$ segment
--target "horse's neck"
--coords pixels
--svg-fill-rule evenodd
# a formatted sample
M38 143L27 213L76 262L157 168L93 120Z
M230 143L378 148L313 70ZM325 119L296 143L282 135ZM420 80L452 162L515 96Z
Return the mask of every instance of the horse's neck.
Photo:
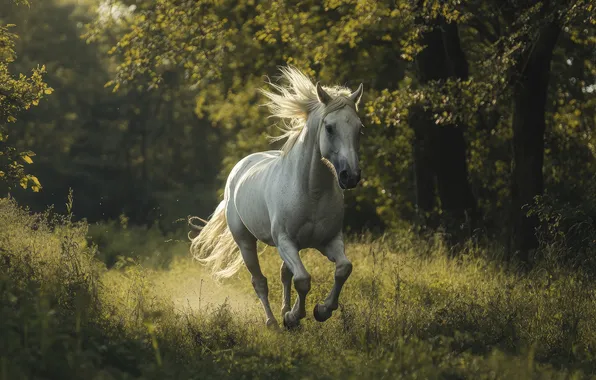
M329 167L323 162L320 154L318 130L318 121L314 120L310 121L303 131L305 135L300 138L292 149L288 153L288 162L295 171L300 183L308 183L307 189L311 195L315 197L328 191L333 191L333 186L336 186L335 182L335 178Z

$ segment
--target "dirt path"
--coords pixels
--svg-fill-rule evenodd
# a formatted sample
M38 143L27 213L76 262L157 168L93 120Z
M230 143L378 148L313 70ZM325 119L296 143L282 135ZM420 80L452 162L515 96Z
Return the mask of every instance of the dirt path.
M227 302L234 312L253 315L257 315L261 311L257 296L233 285L230 280L217 283L198 263L187 260L181 260L173 264L171 270L156 272L153 281L159 288L154 290L161 295L171 298L177 310L181 312L211 310Z

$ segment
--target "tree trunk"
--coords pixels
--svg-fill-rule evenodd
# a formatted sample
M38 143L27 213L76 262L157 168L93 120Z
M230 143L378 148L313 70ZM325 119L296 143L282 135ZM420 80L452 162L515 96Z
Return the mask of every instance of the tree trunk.
M560 32L559 26L555 23L549 23L541 29L538 39L522 57L518 70L519 78L514 87L513 144L512 199L510 241L510 254L518 254L521 260L528 262L530 251L538 247L538 243L535 232L538 222L535 217L527 217L524 206L532 204L535 196L542 194L543 190L543 177L545 114L551 62L554 48Z
M435 198L435 190L436 186L435 181L433 155L433 146L431 146L430 129L437 128L421 106L415 106L410 111L409 123L413 128L415 133L413 146L416 201L415 204L418 217L422 226L432 228L439 227L433 217L436 205Z
M466 144L463 134L462 126L453 124L437 126L434 122L432 111L425 111L420 107L414 107L411 111L410 122L415 131L414 156L416 179L417 205L419 210L427 213L435 208L435 181L443 214L441 222L454 241L463 239L461 226L466 225L473 229L473 219L476 214L476 202L468 180L466 157ZM468 75L468 64L460 45L457 25L438 20L434 28L423 35L423 44L427 47L416 56L419 78L422 84L435 80L445 80L449 78L467 79ZM433 221L425 218L426 223L433 227Z

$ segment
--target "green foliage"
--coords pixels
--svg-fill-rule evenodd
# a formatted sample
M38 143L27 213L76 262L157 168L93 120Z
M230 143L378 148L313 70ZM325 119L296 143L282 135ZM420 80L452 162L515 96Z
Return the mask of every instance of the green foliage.
M93 18L92 7L97 1L50 0L36 3L28 10L0 5L0 17L14 20L19 37L15 47L19 57L13 64L15 70L25 71L43 61L48 69L44 79L56 92L40 105L17 120L11 140L19 151L34 151L39 155L31 171L44 185L44 191L39 194L29 194L19 190L11 193L38 212L51 204L61 204L60 197L70 186L74 189L78 199L77 215L92 221L114 219L124 212L131 218L131 224L145 224L157 222L162 230L175 230L174 220L188 215L189 210L208 215L216 198L215 179L219 170L219 132L194 114L196 93L183 83L183 74L175 71L166 72L159 87L148 93L140 81L123 86L117 94L104 86L112 74L116 63L106 56L114 36L104 35L103 41L90 45L80 38L84 25Z
M529 215L536 215L541 223L538 234L542 248L540 253L544 256L548 265L569 265L573 268L592 273L596 270L596 199L592 197L579 204L575 202L563 202L550 195L536 197L534 204L527 211ZM590 189L595 189L596 181L592 180Z
M13 24L4 25L0 24L0 143L2 147L0 151L0 178L10 184L17 183L24 189L30 188L36 193L42 188L38 178L26 172L24 164L32 164L34 153L30 151L22 151L16 148L14 144L7 141L14 127L10 127L17 119L21 113L29 109L33 106L37 106L43 97L52 93L53 89L42 80L46 70L45 66L34 68L29 77L23 74L15 76L10 72L9 68L16 58L14 47L17 35L9 31ZM28 5L28 1L15 1L16 4L23 3Z

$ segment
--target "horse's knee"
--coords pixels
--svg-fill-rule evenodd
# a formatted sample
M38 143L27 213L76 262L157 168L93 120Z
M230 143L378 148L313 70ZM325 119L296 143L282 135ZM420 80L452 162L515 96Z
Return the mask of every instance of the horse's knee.
M294 279L294 286L297 292L301 294L305 294L309 292L311 287L311 278L310 274L306 273L299 276L295 276Z
M352 263L348 260L346 258L346 260L337 264L335 276L340 279L344 280L348 278L352 271L352 267L353 267Z

